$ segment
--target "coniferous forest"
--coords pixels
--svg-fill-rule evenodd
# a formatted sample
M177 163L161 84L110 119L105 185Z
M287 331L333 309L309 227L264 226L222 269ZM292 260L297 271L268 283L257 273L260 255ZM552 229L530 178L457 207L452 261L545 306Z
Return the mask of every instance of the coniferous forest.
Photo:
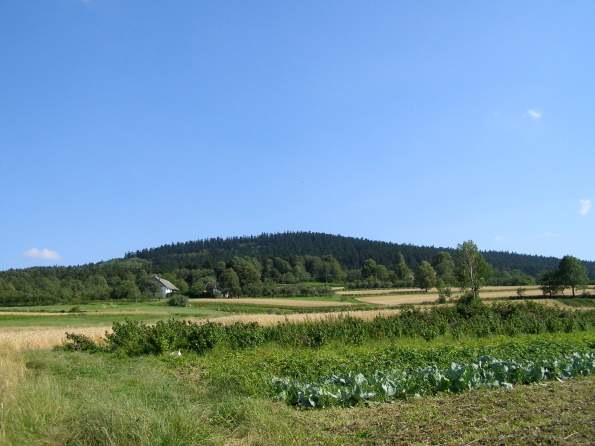
M456 251L452 248L400 244L312 232L287 232L278 234L225 238L217 238L177 243L127 253L123 258L80 266L15 269L0 272L0 305L26 305L113 299L137 300L154 296L157 290L153 275L158 274L174 283L182 293L192 297L217 296L223 291L235 295L288 296L329 294L331 285L340 285L370 288L415 286L422 288L439 285L454 286L458 284L455 269ZM481 253L487 264L485 284L496 285L528 285L551 280L552 274L560 264L560 258L491 251ZM590 281L595 280L595 261L583 261L581 267Z

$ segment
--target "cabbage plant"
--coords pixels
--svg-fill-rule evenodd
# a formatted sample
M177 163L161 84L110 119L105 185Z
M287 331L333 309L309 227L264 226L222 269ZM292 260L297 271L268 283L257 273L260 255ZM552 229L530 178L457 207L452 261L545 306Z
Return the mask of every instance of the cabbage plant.
M369 401L387 401L433 394L440 392L460 393L464 391L482 388L511 388L516 384L526 384L555 379L562 380L575 376L592 374L595 370L595 352L575 353L552 358L522 361L497 359L491 356L482 356L471 362L463 364L453 362L449 367L440 368L435 365L409 370L378 370L370 374L351 372L324 377L317 381L308 383L286 378L273 378L272 383L274 393L277 398L297 407L310 409L332 406L350 406Z

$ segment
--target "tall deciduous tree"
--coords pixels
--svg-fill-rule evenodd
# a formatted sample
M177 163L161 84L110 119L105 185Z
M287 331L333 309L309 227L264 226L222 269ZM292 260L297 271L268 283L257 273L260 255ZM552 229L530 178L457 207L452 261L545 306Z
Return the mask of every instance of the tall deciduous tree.
M439 280L446 286L452 286L456 284L455 266L454 261L451 255L448 252L442 251L435 255L432 261L432 265L436 273Z
M577 286L588 284L588 278L586 268L580 260L572 256L564 256L560 262L559 267L558 275L560 282L560 284L572 288L572 293L575 297L575 290Z
M227 268L222 271L218 279L219 286L222 292L229 292L232 296L236 296L240 295L242 290L240 284L240 280L236 272L231 268Z
M476 244L472 241L467 241L458 245L455 258L456 274L462 289L470 289L474 297L479 297L479 290L482 285L489 276L490 268L488 264L479 251Z
M406 262L404 256L401 254L399 254L399 258L396 264L395 269L398 281L399 279L406 286L411 286L414 281L414 277L413 273L411 269Z
M553 297L557 295L564 290L564 285L561 284L559 270L552 270L544 273L540 276L539 281L543 294L548 296Z
M367 279L376 276L377 264L374 259L368 259L364 261L361 271L361 276L363 279Z
M416 286L428 292L429 289L434 287L437 281L437 277L436 273L434 269L428 261L422 261L419 265L416 271L415 276L415 282Z

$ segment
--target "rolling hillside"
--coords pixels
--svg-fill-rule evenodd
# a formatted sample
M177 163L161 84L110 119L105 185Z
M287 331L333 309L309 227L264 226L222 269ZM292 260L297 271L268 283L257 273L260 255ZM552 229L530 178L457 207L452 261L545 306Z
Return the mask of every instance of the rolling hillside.
M256 236L217 238L176 243L129 253L125 257L137 257L151 261L157 270L169 270L182 267L187 268L201 267L205 262L212 263L222 260L226 261L235 256L248 256L260 258L271 256L285 257L309 255L317 256L332 255L346 268L360 268L366 259L371 258L384 265L393 265L401 252L409 264L414 266L423 260L429 260L440 251L453 252L453 248L446 248L430 246L417 246L409 244L401 244L313 232L288 232L275 234L263 234ZM517 270L534 277L544 271L557 268L560 258L485 250L484 254L488 262L496 269L506 271ZM591 278L595 278L595 261L585 262Z

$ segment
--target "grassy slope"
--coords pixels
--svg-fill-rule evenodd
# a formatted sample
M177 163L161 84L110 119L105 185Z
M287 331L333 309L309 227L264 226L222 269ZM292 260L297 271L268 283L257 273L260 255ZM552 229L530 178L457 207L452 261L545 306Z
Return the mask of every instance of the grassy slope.
M0 382L0 400L4 405L0 415L0 444L152 445L162 444L183 445L236 443L245 444L351 444L366 442L373 444L418 443L446 444L497 443L501 439L508 444L552 443L587 444L595 434L593 419L595 395L595 377L529 386L519 386L509 392L498 390L471 392L457 396L447 395L387 404L318 411L299 411L263 396L261 383L284 370L299 370L302 362L322 367L326 364L332 367L353 357L371 358L395 344L371 343L357 347L329 345L319 349L282 349L273 345L241 351L217 350L203 357L187 355L177 359L171 356L130 358L111 355L39 351L18 356L8 353L0 354L3 378ZM510 338L492 338L455 340L446 338L430 342L402 339L397 345L421 350L462 345L477 347L496 346ZM591 331L571 334L539 335L540 339L562 342L593 342L595 333ZM536 338L529 336L514 338L521 342Z

